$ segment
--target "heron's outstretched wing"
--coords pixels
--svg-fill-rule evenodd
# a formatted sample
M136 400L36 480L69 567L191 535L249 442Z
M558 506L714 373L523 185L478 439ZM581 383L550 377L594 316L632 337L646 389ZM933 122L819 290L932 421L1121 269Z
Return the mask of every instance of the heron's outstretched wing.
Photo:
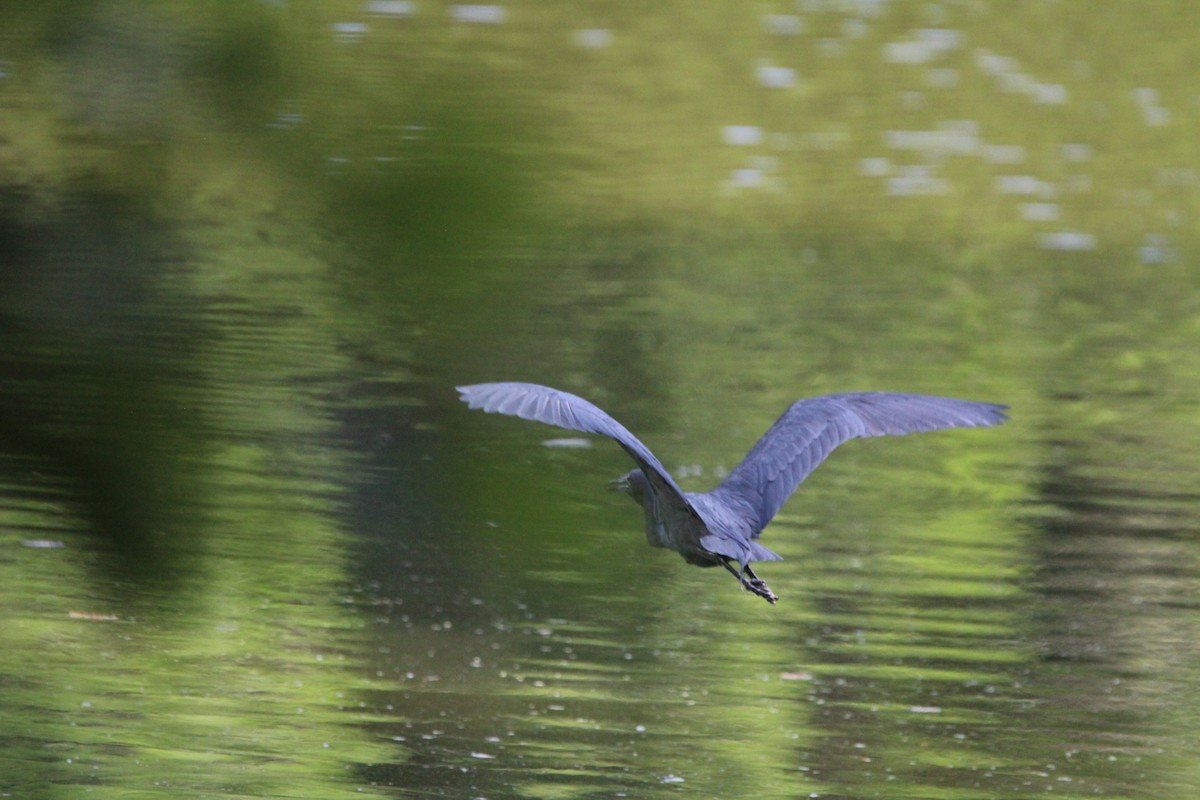
M515 382L502 382L455 387L470 408L492 413L500 413L572 430L603 435L612 438L625 449L647 476L660 499L691 510L679 487L651 451L622 425L592 403L572 394L541 385Z
M1008 406L932 396L888 393L848 393L800 400L791 405L755 445L741 463L710 496L757 518L754 535L761 531L806 477L839 445L853 438L906 434L958 427L988 427L1003 423L1007 418L1003 412Z

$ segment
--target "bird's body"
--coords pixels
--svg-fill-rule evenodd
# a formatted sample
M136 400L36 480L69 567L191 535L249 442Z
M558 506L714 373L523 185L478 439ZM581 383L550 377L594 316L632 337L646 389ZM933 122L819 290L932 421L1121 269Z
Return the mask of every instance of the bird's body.
M587 400L549 387L525 383L491 383L457 387L463 401L473 408L614 438L639 466L614 483L643 506L648 543L678 551L689 563L700 566L724 566L749 590L773 603L778 599L748 565L754 561L781 560L779 556L757 542L757 537L806 476L838 445L852 438L904 434L958 427L988 427L1003 423L1005 406L932 396L873 392L839 394L795 401L771 427L719 487L705 493L684 493L650 450L618 422Z

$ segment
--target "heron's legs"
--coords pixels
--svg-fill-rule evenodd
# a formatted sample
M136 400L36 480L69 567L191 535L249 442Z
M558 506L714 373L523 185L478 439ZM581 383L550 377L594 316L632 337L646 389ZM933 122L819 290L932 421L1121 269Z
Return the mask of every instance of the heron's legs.
M775 604L778 598L767 585L764 581L757 576L747 563L740 571L734 567L733 562L727 558L722 558L721 563L729 572L737 578L743 587L766 600L771 604Z

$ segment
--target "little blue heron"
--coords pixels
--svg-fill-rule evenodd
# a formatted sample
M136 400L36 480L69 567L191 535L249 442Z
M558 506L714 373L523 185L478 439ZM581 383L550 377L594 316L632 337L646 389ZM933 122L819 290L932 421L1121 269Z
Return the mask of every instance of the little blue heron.
M706 493L683 492L652 452L622 425L589 401L564 391L529 383L501 382L456 387L469 407L612 438L629 454L638 466L611 484L632 496L644 509L648 544L675 550L690 564L704 567L723 566L748 590L774 604L778 598L750 567L750 562L780 560L780 556L756 542L760 533L803 480L839 445L850 439L921 432L960 427L989 427L1004 423L1007 406L925 395L872 392L836 394L795 401L781 416L718 487Z

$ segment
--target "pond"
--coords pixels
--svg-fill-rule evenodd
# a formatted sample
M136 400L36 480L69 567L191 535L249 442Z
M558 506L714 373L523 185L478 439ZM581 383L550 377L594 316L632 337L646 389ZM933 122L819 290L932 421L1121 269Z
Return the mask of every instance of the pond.
M0 794L15 797L939 797L1195 797L1199 686L1200 274L1193 267L1198 189L1193 80L1195 13L1172 4L811 2L757 7L408 3L35 6L9 14L0 48ZM688 492L715 487L795 398L884 389L1007 403L1006 426L853 441L833 452L765 530L761 542L785 558L757 569L781 599L767 605L721 570L699 569L645 542L641 509L604 485L633 466L612 441L467 409L454 386L501 379L546 383L591 399L644 440Z

